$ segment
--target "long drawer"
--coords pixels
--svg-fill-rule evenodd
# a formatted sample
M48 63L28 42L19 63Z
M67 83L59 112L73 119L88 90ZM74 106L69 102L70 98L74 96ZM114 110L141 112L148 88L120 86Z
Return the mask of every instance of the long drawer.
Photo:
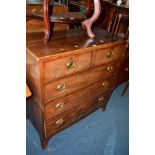
M44 67L44 80L47 81L53 80L58 78L60 77L64 77L64 76L72 74L80 71L85 70L89 68L91 64L91 52L89 52L84 54L69 56L70 57L65 57L54 60L47 62L45 62Z
M112 78L108 78L110 79L104 79L93 84L89 86L83 87L85 88L79 89L79 90L69 94L63 97L57 99L46 104L44 110L44 118L47 119L56 115L66 110L71 107L76 105L81 102L90 98L98 94L100 94L106 92L110 88L112 80Z
M74 122L75 122L89 113L98 108L105 103L103 102L106 101L107 95L108 94L103 94L101 95L97 95L89 100L83 102L69 109L63 113L60 113L62 114L56 116L50 120L46 122L44 122L45 136L46 137L48 137L54 134L59 131L68 126Z
M86 72L79 74L78 74L68 77L50 83L45 85L45 89L44 100L47 100L55 98L60 95L69 93L80 88L88 85L94 83L94 81L96 81L100 79L111 77L116 71L117 70L118 62L113 62L103 66L93 69L92 69Z

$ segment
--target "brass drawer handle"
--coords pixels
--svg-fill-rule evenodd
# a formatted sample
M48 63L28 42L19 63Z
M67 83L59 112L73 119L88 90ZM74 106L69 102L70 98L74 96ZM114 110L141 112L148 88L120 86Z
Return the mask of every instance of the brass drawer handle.
M66 65L68 69L74 68L76 65L76 61L74 60L70 60Z
M57 103L55 107L58 109L63 109L64 107L64 103L62 102L58 102L60 103Z
M107 69L107 71L112 72L114 69L114 67L112 66L108 66Z
M110 50L107 54L107 58L108 56L109 58L113 56L113 52L111 51Z
M102 96L103 97L99 97L98 101L101 101L99 102L103 101L104 97Z
M57 87L58 90L64 90L66 86L64 85L66 84L59 84Z
M108 82L106 81L102 83L103 88L104 87L107 87Z
M125 68L125 71L128 72L130 70L127 68Z
M59 125L63 124L64 120L62 119L60 119L56 121L56 125Z

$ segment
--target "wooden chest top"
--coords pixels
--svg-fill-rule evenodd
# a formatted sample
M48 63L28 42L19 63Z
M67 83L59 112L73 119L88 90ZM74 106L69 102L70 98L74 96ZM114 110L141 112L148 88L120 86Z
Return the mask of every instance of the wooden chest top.
M122 38L114 36L112 36L112 34L107 32L102 29L98 28L94 28L93 31L95 34L96 35L94 39L89 38L86 33L85 30L81 29L77 29L59 32L54 32L54 33L49 42L47 45L44 45L43 40L43 36L44 34L40 32L41 33L33 33L27 34L27 39L26 37L27 43L27 51L29 51L30 50L32 54L40 59L43 59L48 57L52 58L51 57L57 58L55 57L67 56L72 50L72 54L74 51L74 54L78 53L78 54L82 53L87 52L90 50L100 49L101 47L104 48L104 45L106 49L109 45L110 47L112 42L114 46L122 42Z

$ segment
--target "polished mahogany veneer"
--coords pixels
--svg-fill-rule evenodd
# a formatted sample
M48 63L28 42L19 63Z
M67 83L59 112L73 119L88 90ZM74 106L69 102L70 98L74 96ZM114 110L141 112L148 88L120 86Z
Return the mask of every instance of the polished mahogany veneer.
M27 104L27 117L31 120L39 135L41 140L42 148L47 146L49 138L58 132L71 125L95 110L99 108L105 109L109 98L118 80L121 65L124 61L127 47L127 40L122 40L121 38L114 36L107 32L96 27L93 31L96 37L94 39L90 39L83 29L78 29L55 33L53 37L49 41L48 45L43 44L43 33L31 33L27 34L27 56L26 60L27 64L27 83L32 91L31 102Z

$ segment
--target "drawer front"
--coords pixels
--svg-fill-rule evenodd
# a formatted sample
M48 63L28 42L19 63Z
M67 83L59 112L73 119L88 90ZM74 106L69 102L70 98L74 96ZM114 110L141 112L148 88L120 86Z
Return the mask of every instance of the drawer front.
M90 67L91 61L91 52L88 53L66 57L50 61L45 63L44 66L44 80L47 81L53 80L60 77L74 73L84 70L88 69Z
M108 78L110 79L104 79L100 81L98 81L94 84L91 85L78 90L78 91L71 93L66 96L62 97L51 102L46 104L45 107L44 114L44 118L47 119L52 117L66 110L71 107L76 105L83 101L88 99L98 94L100 94L109 90L110 86L111 86L112 78Z
M94 81L105 78L110 77L116 72L118 63L116 61L115 63L111 63L107 65L99 67L95 69L93 69L89 71L79 74L58 80L54 82L48 83L50 84L45 85L45 95L44 93L45 98L43 99L48 100L57 97L57 96L69 93L80 88L88 85L92 83L94 83Z
M120 45L122 46L117 46L103 49L99 49L99 50L95 52L95 56L94 63L92 63L96 66L103 64L106 64L113 61L119 60L121 58L122 52L125 52L124 48L125 49L124 45Z
M107 95L108 94L103 94L97 96L97 95L90 100L86 101L83 102L69 109L63 113L62 113L59 115L58 115L52 119L46 122L44 122L45 136L48 137L52 135L73 123L74 122L75 122L86 115L87 114L104 104L105 99L106 101Z

